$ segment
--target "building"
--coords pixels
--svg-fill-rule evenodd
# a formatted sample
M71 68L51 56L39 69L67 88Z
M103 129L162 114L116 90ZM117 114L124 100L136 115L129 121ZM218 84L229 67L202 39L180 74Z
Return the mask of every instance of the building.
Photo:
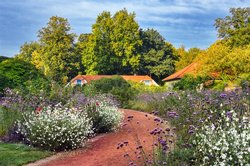
M70 84L74 86L75 85L82 85L90 83L92 81L98 80L102 78L110 78L114 76L115 75L78 75L70 81ZM139 83L142 83L146 85L153 85L158 86L158 84L150 77L146 75L120 75L123 79L127 81L131 81Z
M198 63L194 62L195 63L192 63L184 68L165 78L161 81L164 81L165 82L165 86L166 85L171 89L173 85L186 75L189 74L195 74L193 75L197 74L197 71Z

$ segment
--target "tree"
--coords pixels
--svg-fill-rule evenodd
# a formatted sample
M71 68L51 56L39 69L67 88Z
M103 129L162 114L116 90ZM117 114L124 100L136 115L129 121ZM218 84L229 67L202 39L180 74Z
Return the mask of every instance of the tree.
M33 42L29 43L25 42L23 46L21 46L19 54L16 55L16 58L24 61L27 62L31 63L32 59L32 53L40 48L40 44L37 42Z
M82 58L82 62L86 67L86 73L89 74L112 74L114 71L114 62L110 61L116 57L113 53L111 46L111 36L110 36L113 30L113 20L112 20L110 12L102 12L97 18L96 23L92 25L92 34L86 36L84 41L82 45L83 45Z
M45 84L47 80L44 75L37 70L33 65L27 62L22 61L17 59L10 59L0 62L0 75L1 83L0 90L7 87L11 88L24 87L24 88L28 86L29 85L36 83L36 85L40 88Z
M226 41L226 43L230 46L234 47L246 45L250 43L250 7L246 7L248 8L231 8L230 10L231 16L227 16L224 18L220 18L216 19L215 26L217 28L218 32L218 37Z
M178 49L177 48L177 53L178 55L179 53L178 58L179 56L178 61L175 62L176 71L180 70L184 68L193 62L196 58L202 51L201 49L197 48L191 48L187 51L184 50L186 49L182 47Z
M174 71L174 60L177 58L175 54L174 48L170 43L166 43L164 38L160 35L160 33L153 29L148 29L145 31L141 31L141 37L143 41L143 45L141 51L142 53L140 69L140 74L146 74L150 75L156 80L159 82L160 80L169 75Z
M250 44L245 46L232 48L233 49L226 45L221 41L217 41L217 42L210 46L207 51L201 54L200 57L202 63L201 68L202 66L202 70L201 70L204 74L208 75L212 73L219 73L221 78L225 77L225 78L233 80L236 79L239 75L250 73L250 57L249 59L250 51Z
M110 12L104 12L100 14L97 18L96 23L92 25L92 34L88 35L84 41L83 48L85 48L81 51L82 57L82 62L86 69L86 74L117 74L130 73L134 72L138 69L140 56L138 52L138 48L141 44L139 33L139 25L134 21L135 14L129 14L125 8L123 10L116 12L114 16L111 16Z
M137 22L135 20L135 13L128 13L126 9L124 9L117 12L116 12L113 18L114 22L114 30L112 34L111 32L111 37L112 49L113 49L116 56L120 57L122 63L121 65L127 69L129 73L130 69L134 74L138 69L139 65L140 55L138 51L142 44L139 33L139 26Z
M78 65L75 61L74 46L74 40L76 35L74 33L70 33L70 26L67 19L61 17L53 16L48 23L47 26L41 29L38 34L40 45L41 43L41 48L33 52L33 62L37 67L43 71L45 75L52 79L56 81L62 82L66 82L71 71L74 67Z
M10 59L8 57L2 56L0 54L0 63L5 60Z

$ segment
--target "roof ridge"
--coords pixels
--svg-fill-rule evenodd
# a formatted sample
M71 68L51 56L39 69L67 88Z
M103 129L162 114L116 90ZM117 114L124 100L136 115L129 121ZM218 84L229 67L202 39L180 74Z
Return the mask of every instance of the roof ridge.
M178 75L177 76L177 77L184 73L186 72L184 71L186 71L195 64L194 62L190 64L181 70L178 71L183 71Z

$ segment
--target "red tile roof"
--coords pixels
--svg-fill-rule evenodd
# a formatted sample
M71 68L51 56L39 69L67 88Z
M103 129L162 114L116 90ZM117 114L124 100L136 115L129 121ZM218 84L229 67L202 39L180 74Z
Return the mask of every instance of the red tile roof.
M70 81L73 82L76 80L86 80L88 84L89 83L92 81L97 80L98 80L102 78L110 78L113 76L111 75L79 75L75 77Z
M163 79L163 81L168 81L180 79L184 77L184 75L189 74L194 74L198 71L196 71L198 65L199 64L195 62L193 63L192 63L186 67L169 76Z

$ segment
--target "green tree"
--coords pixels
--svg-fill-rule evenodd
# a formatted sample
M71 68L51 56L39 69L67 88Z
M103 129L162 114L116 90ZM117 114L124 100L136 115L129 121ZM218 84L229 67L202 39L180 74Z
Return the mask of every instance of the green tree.
M17 59L10 59L0 62L0 81L1 83L0 90L4 90L2 89L7 87L11 88L15 88L20 87L25 88L28 86L36 84L37 88L41 88L46 84L47 80L44 75L39 72L33 65L27 62L22 61Z
M220 18L216 19L215 26L217 28L218 32L218 37L225 40L229 45L235 47L235 46L239 46L248 45L250 42L250 7L246 7L248 8L231 8L230 10L231 16L227 16L224 18Z
M122 62L121 66L125 67L128 71L125 72L129 72L130 68L133 73L135 73L139 68L140 55L138 51L142 44L139 33L139 26L137 22L135 20L135 13L130 13L126 10L126 8L115 13L114 18L113 16L114 24L114 29L112 34L111 32L111 37L112 49L113 49L116 56L120 57L120 58Z
M27 62L31 63L32 59L32 54L34 51L39 49L40 48L40 44L37 42L33 42L29 43L25 42L23 46L21 46L19 54L16 55L16 58L24 61Z
M74 52L74 40L76 35L70 32L71 29L67 19L60 17L54 16L50 18L50 19L46 27L42 28L38 33L39 41L41 45L40 49L33 52L33 63L44 72L45 75L52 79L56 81L62 82L66 82L71 71L78 65L75 61L76 60Z
M177 49L177 53L179 53L178 58L179 56L178 61L175 62L176 71L180 70L184 68L193 62L196 58L202 51L201 49L197 48L191 48L187 51L183 50L182 46L181 48Z
M202 65L201 65L203 74L204 74L208 75L212 73L219 73L221 78L226 78L232 80L236 79L239 76L245 74L250 73L250 57L249 59L250 51L250 44L245 46L232 48L233 49L226 45L221 41L217 41L217 42L210 46L207 51L201 54L200 57Z
M153 29L148 29L145 31L141 31L141 36L143 43L143 45L141 51L142 53L140 69L140 74L147 74L152 76L153 78L159 82L160 80L169 75L174 71L174 60L177 58L175 54L175 50L173 46L169 43L166 43L164 38L160 35L160 33Z
M8 57L2 56L0 54L0 63L5 60L10 59Z
M115 56L113 53L111 46L111 36L110 36L113 30L113 20L112 20L110 12L102 12L97 18L96 23L92 25L92 34L89 35L85 37L85 39L83 43L82 60L83 63L86 67L86 73L89 74L112 74L114 71L114 65L113 58L114 60Z
M138 50L141 44L139 33L139 26L137 22L135 22L135 14L128 13L126 9L116 12L114 16L111 16L110 12L104 12L100 14L97 18L96 23L92 25L92 34L88 35L84 41L83 46L83 50L81 51L82 57L82 62L86 69L86 74L117 74L130 73L134 72L138 69L140 56Z

